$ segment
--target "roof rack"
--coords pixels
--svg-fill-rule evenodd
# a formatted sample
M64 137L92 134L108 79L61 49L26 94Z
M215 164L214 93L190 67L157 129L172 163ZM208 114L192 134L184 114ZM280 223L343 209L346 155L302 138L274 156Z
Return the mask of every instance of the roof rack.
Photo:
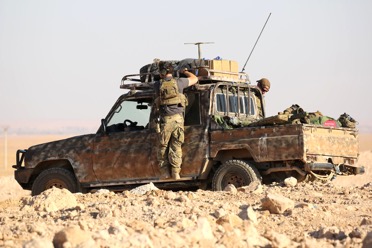
M243 72L237 72L214 70L203 67L193 70L192 71L198 78L200 84L206 84L215 83L223 81L225 82L244 83L250 83L249 78L247 74ZM121 81L120 88L123 89L129 89L144 90L153 89L154 81L144 82L140 80L141 76L152 75L151 71L150 73L130 74L123 77Z

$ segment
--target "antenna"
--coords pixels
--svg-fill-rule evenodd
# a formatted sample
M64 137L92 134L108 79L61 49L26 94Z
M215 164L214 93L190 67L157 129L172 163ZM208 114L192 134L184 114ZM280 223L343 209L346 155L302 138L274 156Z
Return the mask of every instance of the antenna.
M197 45L198 47L198 58L200 59L202 58L201 53L201 46L199 45L204 44L214 44L214 42L197 42L195 43L184 43L186 46L186 44Z
M257 43L267 23L271 15L271 13L270 13L260 33L250 53L243 67L242 72L244 72L245 68L245 67L247 63L250 58L250 57L253 52L253 50L254 50Z

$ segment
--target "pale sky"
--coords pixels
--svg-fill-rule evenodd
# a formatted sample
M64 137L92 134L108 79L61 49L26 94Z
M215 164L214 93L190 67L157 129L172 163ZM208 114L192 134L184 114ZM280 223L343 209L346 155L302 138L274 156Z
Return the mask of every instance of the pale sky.
M355 0L267 1L257 0L203 1L197 0L181 1L159 0L155 1L33 0L0 0L0 127L9 126L11 132L42 131L61 128L81 128L82 132L95 132L117 98L124 92L119 87L121 78L126 74L138 73L140 67L151 62L154 58L178 60L197 57L197 46L183 44L190 42L215 42L202 48L202 56L208 60L217 56L237 61L242 68L269 14L273 13L245 69L253 83L264 76L272 82L271 91L265 96L268 116L274 115L295 103L308 112L320 111L325 115L336 118L345 111L357 120L362 131L372 132L372 14L372 0Z

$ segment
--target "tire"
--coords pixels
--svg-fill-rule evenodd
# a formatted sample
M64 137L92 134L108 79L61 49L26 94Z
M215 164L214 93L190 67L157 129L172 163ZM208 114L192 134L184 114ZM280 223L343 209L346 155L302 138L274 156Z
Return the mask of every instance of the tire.
M37 195L50 188L55 187L60 189L64 188L68 190L73 193L78 192L78 186L76 178L72 172L66 169L60 168L50 168L40 173L35 180L32 186L32 196Z
M241 160L228 160L218 168L212 179L212 190L216 191L220 191L224 189L228 184L233 184L236 188L246 186L255 181L261 182L262 178L257 169L246 162Z

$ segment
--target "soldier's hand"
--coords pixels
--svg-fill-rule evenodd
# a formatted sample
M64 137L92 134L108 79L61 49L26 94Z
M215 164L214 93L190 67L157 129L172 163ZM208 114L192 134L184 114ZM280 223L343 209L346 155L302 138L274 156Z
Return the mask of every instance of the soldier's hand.
M181 69L180 68L179 72L184 74L184 73L188 71L188 69L186 67Z

